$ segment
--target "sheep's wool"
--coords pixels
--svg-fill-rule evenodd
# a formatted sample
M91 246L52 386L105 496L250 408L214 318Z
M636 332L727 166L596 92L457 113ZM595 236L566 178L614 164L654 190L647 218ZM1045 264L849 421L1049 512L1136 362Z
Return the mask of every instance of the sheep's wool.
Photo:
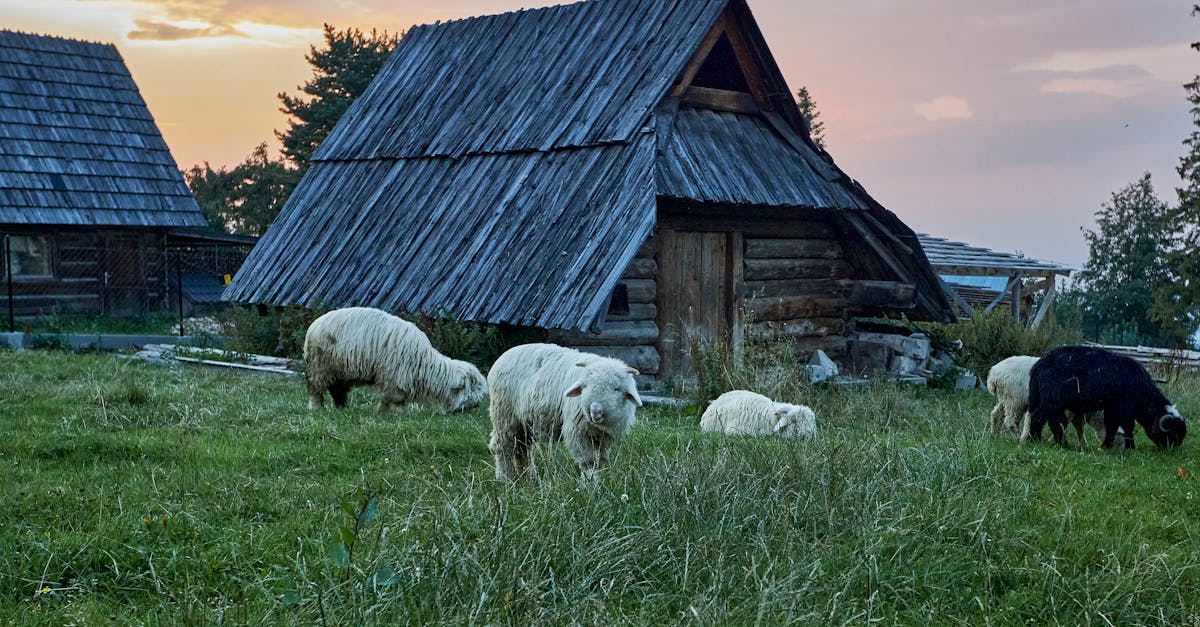
M734 390L723 394L712 402L702 416L700 424L702 431L746 435L776 435L787 438L813 438L816 434L816 414L807 406L776 402L761 394L744 390Z
M331 392L336 404L343 404L349 388L360 385L376 385L381 395L381 409L410 402L433 402L458 411L478 405L487 394L486 380L474 365L447 357L436 351L423 332L410 322L374 308L351 307L332 311L321 316L309 326L305 337L304 352L311 409L322 406L324 392Z
M622 361L598 356L551 344L529 344L509 349L493 365L488 376L492 430L489 447L495 455L497 478L511 481L518 474L537 479L530 448L537 441L562 441L571 456L586 474L594 473L606 463L611 447L633 427L636 421L635 410L641 403L633 376L637 372Z

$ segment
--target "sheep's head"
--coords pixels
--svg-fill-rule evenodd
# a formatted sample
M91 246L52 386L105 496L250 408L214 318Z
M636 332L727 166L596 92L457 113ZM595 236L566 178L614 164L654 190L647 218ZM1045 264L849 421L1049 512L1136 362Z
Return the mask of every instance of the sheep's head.
M773 431L776 435L785 438L809 438L815 436L815 415L811 409L806 406L783 403L776 403L776 410L775 415L776 421Z
M487 394L487 381L476 367L468 362L457 360L452 360L454 366L450 377L449 398L448 405L451 411L458 412L468 410L482 403Z
M1154 419L1147 431L1149 438L1161 448L1174 448L1180 446L1186 435L1187 429L1186 422L1174 405L1169 405L1162 409L1161 415Z
M635 408L643 405L633 376L639 374L636 369L624 366L618 368L604 363L590 363L582 362L575 365L582 370L580 378L564 392L564 396L578 398L588 421L596 425L611 422L632 423Z

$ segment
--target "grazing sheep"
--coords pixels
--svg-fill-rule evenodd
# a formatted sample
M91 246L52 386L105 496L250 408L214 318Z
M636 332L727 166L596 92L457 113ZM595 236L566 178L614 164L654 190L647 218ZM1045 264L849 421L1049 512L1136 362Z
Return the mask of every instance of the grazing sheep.
M987 380L987 390L997 398L997 403L991 413L991 434L999 434L1002 426L1007 427L1014 435L1018 435L1022 419L1028 409L1029 387L1029 372L1039 358L1030 356L1011 356L997 363L989 370Z
M1029 434L1032 439L1040 439L1044 426L1049 423L1056 442L1062 444L1066 410L1078 414L1104 411L1104 433L1102 447L1111 448L1119 429L1128 448L1133 448L1134 421L1141 424L1148 437L1161 448L1172 448L1182 443L1187 431L1186 423L1176 409L1157 387L1143 366L1134 360L1096 347L1070 346L1051 350L1031 368L1029 395L1031 420Z
M529 344L510 349L499 357L489 372L488 383L491 391L489 411L493 426L489 446L495 457L497 479L513 481L518 475L538 479L530 448L536 442L561 440L586 477L594 475L607 461L611 447L635 425L635 408L642 404L634 378L638 371L618 360L589 354L551 344Z
M991 413L991 432L998 435L1002 424L1023 441L1029 438L1029 422L1027 413L1029 405L1029 373L1039 358L1028 356L1013 356L1000 361L988 371L987 390L998 398L997 404ZM1089 423L1102 442L1104 438L1104 430L1102 412L1079 414L1067 411L1066 416L1075 429L1079 446L1084 448L1086 444L1083 428L1085 422Z
M734 390L722 394L707 407L700 421L701 431L749 435L778 435L784 438L813 438L816 434L816 416L808 406L776 402L758 393L742 390Z
M413 324L378 309L354 307L328 312L312 322L306 333L304 351L310 410L324 407L324 392L329 392L336 407L345 407L350 389L360 385L376 385L381 396L380 410L385 411L396 405L401 406L409 402L435 402L455 412L477 406L487 394L486 380L474 365L447 357L435 350L425 334Z

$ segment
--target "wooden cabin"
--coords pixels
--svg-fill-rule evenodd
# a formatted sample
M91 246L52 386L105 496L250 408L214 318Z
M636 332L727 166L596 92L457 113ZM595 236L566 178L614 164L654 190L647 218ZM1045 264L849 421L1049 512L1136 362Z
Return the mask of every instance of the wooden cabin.
M623 358L650 376L686 372L689 337L728 338L737 346L745 329L790 334L802 349L841 353L855 316L899 311L919 320L952 320L951 308L912 231L873 199L809 139L808 128L744 0L594 0L586 2L415 27L405 34L388 63L316 152L311 168L226 291L228 300L274 305L375 306L396 312L445 313L464 320L548 329L549 340Z
M15 316L26 317L53 311L70 311L113 316L136 315L169 308L167 244L169 229L207 225L118 51L111 45L0 30L0 309L7 309L10 276Z

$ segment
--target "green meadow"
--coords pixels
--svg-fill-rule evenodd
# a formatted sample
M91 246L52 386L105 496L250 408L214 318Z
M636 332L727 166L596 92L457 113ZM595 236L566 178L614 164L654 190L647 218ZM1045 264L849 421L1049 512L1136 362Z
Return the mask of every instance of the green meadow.
M986 434L992 399L985 391L935 390L886 384L814 389L802 401L817 411L819 438L808 442L701 435L694 411L644 407L635 430L618 445L613 463L594 481L581 480L561 447L537 449L543 483L510 486L493 480L486 406L453 416L427 409L380 415L373 390L355 390L350 409L309 412L302 380L150 366L116 356L4 351L0 363L0 624L289 624L866 625L1149 624L1200 625L1200 427L1176 451L1160 452L1139 431L1134 451L1080 450ZM1186 417L1200 417L1200 379L1180 379L1164 388Z

